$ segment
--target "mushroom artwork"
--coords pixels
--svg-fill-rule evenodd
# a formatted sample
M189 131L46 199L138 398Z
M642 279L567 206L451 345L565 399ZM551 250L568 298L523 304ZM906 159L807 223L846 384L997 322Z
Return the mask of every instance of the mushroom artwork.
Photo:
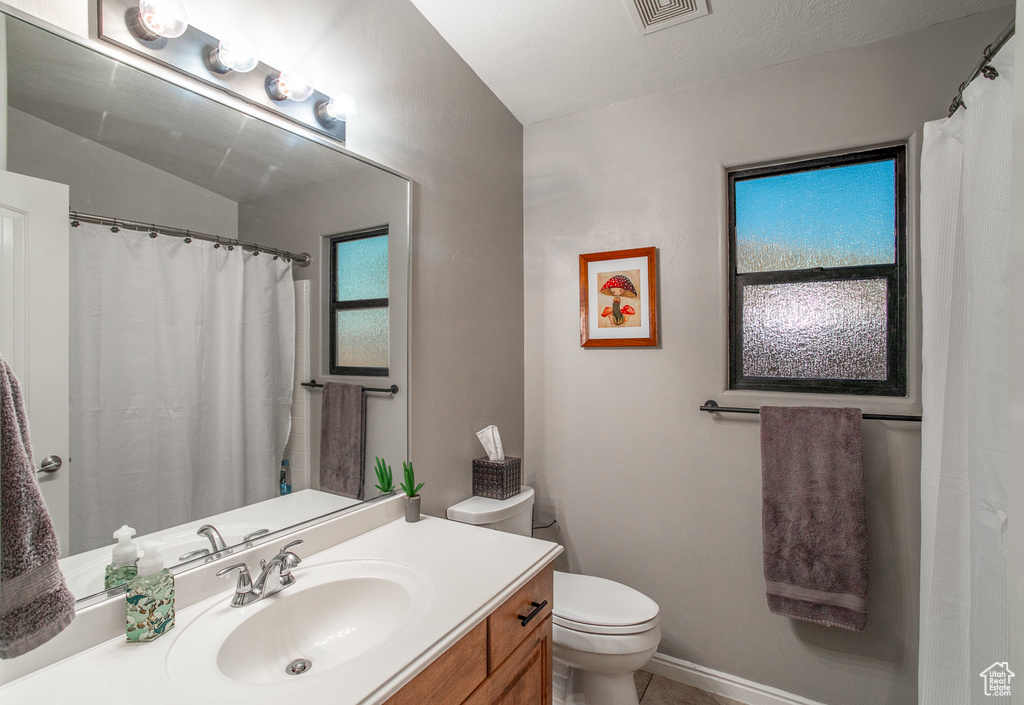
M613 306L605 308L601 315L607 318L614 326L622 326L628 321L630 316L635 315L635 311L631 305L621 305L621 297L637 298L637 293L633 284L627 276L619 274L609 278L600 290L600 293L613 297Z

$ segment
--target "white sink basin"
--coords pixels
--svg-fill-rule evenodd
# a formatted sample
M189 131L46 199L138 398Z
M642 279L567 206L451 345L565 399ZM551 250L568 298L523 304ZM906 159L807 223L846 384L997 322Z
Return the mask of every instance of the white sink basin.
M168 669L172 678L182 685L209 694L218 684L262 686L277 684L297 685L333 672L340 667L358 668L363 659L371 659L393 639L400 638L426 611L433 595L429 580L417 569L398 562L374 560L351 560L295 568L296 583L284 591L241 608L229 607L230 593L223 594L213 605L192 619L175 638L168 655Z

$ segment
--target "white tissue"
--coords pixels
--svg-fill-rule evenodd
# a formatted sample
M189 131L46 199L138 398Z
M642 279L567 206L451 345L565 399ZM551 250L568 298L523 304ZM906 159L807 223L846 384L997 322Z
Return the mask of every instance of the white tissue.
M486 451L489 460L504 460L505 458L499 433L496 425L491 425L477 432L477 436Z

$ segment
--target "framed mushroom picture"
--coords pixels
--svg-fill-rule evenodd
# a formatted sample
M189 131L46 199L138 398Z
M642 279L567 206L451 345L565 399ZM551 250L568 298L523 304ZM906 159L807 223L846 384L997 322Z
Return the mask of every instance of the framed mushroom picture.
M580 255L580 330L582 347L628 347L657 346L656 247L632 249Z

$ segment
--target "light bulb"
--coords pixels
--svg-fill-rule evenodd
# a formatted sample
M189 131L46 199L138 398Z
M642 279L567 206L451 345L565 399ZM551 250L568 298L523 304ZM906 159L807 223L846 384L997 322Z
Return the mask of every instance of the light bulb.
M346 91L342 91L336 96L318 104L316 110L316 116L322 124L329 127L336 121L345 121L350 117L358 113L358 103L354 96Z
M129 28L137 38L147 41L154 41L160 38L174 38L182 36L188 28L188 19L186 10L180 0L140 0L138 13L129 24Z
M269 81L267 87L268 96L277 101L289 100L301 102L307 99L313 92L312 82L301 69L296 68L280 72L277 77Z
M239 73L245 73L254 69L259 63L257 46L248 38L238 33L231 33L220 40L217 48L212 51L209 57L211 68L218 73L227 73L233 71Z

